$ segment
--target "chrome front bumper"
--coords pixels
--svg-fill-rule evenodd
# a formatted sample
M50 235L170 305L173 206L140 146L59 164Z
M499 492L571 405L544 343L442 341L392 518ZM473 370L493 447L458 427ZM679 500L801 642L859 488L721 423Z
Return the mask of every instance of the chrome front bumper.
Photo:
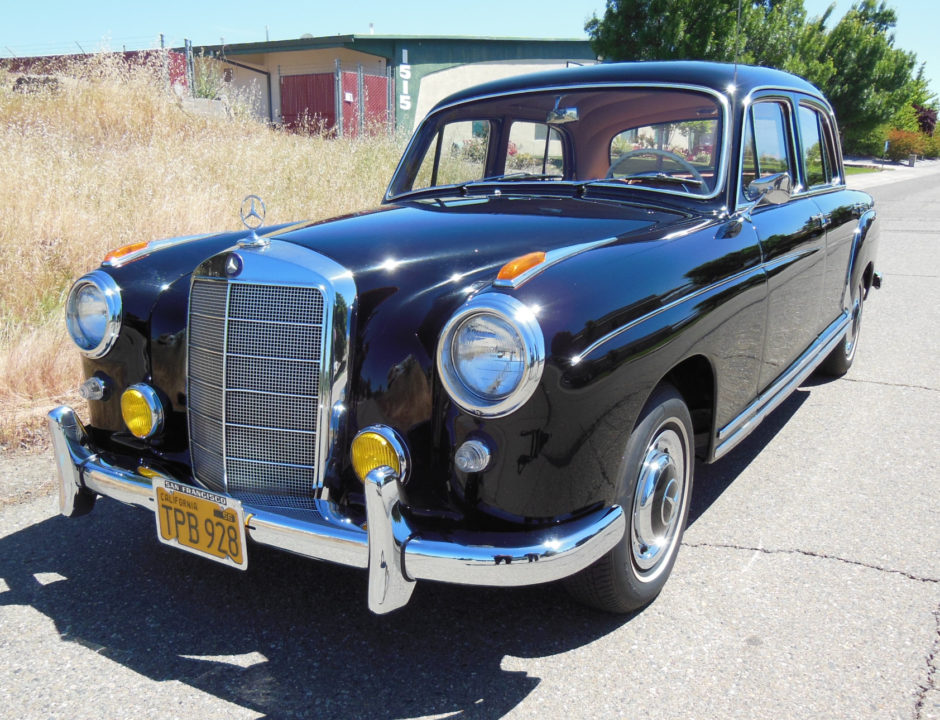
M247 535L253 541L311 558L368 569L368 601L370 610L381 615L406 605L418 579L482 586L517 586L537 584L567 577L592 564L620 541L625 531L625 517L620 506L605 508L552 527L528 531L493 533L461 531L434 533L413 529L400 511L398 478L392 469L384 466L369 473L365 483L367 530L353 523L334 502L317 501L317 512L301 518L245 505ZM48 414L59 479L59 511L70 518L89 512L98 493L154 512L156 507L151 480L144 474L116 467L90 447L88 435L72 409L62 405Z

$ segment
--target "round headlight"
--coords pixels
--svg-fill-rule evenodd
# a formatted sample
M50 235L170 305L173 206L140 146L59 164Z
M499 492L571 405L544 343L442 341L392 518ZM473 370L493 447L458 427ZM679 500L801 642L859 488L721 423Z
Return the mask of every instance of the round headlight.
M454 402L464 410L477 415L497 417L511 413L529 399L537 386L544 366L544 341L540 326L531 310L515 297L494 293L475 297L456 312L443 329L437 353L438 368L443 385Z
M80 278L73 286L69 294L66 305L66 320L67 328L73 340L84 354L92 358L102 357L109 351L120 331L122 306L119 287L111 276L101 271L95 271Z

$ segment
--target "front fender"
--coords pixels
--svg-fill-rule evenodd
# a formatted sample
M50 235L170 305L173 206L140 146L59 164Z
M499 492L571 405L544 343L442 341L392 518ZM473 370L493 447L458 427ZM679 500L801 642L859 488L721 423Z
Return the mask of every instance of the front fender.
M466 475L454 470L453 486L466 505L492 515L518 521L542 521L578 513L594 505L616 503L622 454L643 405L656 385L682 362L694 356L704 357L721 386L714 400L720 417L733 417L756 392L763 337L766 285L757 238L750 225L729 231L728 225L714 222L681 237L659 237L611 244L585 252L550 268L514 292L518 298L537 311L549 356L539 388L524 406L505 418L481 419L452 410L448 425L455 447L469 439L487 439L498 450L486 472Z

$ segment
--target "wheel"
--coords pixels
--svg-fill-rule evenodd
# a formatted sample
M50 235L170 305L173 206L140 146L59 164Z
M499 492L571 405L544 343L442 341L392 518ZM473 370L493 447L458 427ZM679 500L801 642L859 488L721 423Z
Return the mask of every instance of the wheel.
M851 367L857 350L862 320L863 310L866 293L864 282L860 281L853 296L851 315L851 320L843 338L820 365L818 369L821 374L836 377L840 377L846 374Z
M702 185L706 185L704 179L695 167L685 159L678 155L669 151L652 148L643 148L637 150L629 151L618 158L616 162L612 164L606 175L607 178L613 178L621 165L632 158L646 154L660 156L672 160L691 173L695 181Z
M693 431L689 410L678 393L671 385L661 385L655 390L646 404L628 441L620 474L618 496L627 518L627 529L620 543L592 565L565 581L569 593L578 601L609 612L626 613L646 605L659 594L673 567L686 524L693 479L694 459L692 443Z

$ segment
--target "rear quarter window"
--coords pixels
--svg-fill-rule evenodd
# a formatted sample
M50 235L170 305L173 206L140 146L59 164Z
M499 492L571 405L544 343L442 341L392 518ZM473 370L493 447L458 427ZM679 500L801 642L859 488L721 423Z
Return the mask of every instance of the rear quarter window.
M834 184L840 181L837 168L831 127L823 113L816 108L801 104L798 113L798 119L801 142L801 152L806 185L808 189Z

